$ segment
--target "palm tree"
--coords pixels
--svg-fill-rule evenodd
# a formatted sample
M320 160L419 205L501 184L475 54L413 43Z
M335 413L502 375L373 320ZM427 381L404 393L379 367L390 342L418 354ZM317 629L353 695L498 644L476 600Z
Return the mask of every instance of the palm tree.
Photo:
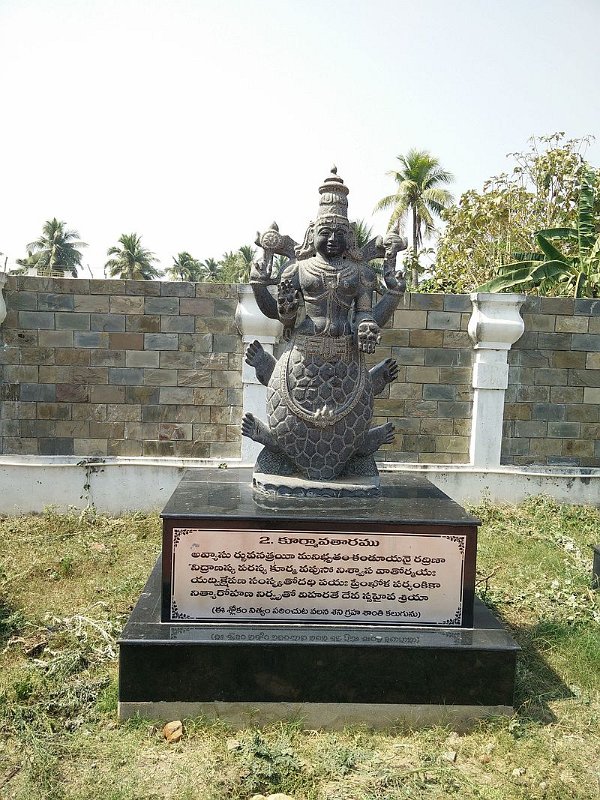
M407 154L398 156L401 166L401 170L388 172L398 184L396 193L382 198L377 204L375 210L393 208L388 229L410 213L412 224L412 252L417 253L423 241L423 235L434 232L434 219L453 202L451 192L439 185L450 183L454 177L440 166L439 160L426 151L422 151L412 148ZM411 272L411 286L415 289L418 285L418 270L415 266Z
M158 260L152 252L141 246L141 236L132 233L122 235L118 240L122 247L115 246L108 248L107 255L114 256L106 262L105 266L111 277L118 277L122 279L143 280L149 280L160 277L162 273L152 264Z
M174 280L178 280L192 282L197 282L201 280L202 263L193 258L188 251L183 251L173 258L173 265L166 270L165 274Z
M251 269L257 250L250 245L243 245L239 248L240 262L240 269L238 275L238 282L243 283L248 283Z
M41 237L27 245L28 255L26 259L20 259L16 262L25 267L36 267L39 274L69 272L73 277L77 277L77 270L81 265L82 254L78 248L87 247L86 243L80 241L78 232L66 229L66 223L53 218L44 223Z
M350 225L354 232L356 239L357 246L359 250L367 244L372 239L372 226L369 226L365 220L362 219L351 222Z
M200 280L207 282L217 282L220 274L221 264L213 258L207 258L204 262L200 262Z

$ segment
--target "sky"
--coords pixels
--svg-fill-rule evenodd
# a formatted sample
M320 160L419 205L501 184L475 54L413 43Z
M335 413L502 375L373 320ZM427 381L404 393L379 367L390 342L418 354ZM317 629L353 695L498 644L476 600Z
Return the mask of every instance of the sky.
M107 249L124 233L137 233L166 269L183 249L202 261L250 243L275 220L281 231L300 241L318 206L318 188L334 163L349 188L349 217L372 223L375 233L386 231L387 213L372 214L377 201L395 189L388 171L396 168L396 157L413 147L430 151L456 178L451 188L456 197L512 165L506 154L526 149L529 137L563 131L569 136L598 135L585 156L600 167L600 47L600 0L301 0L0 0L0 249L10 269L52 216L64 221L86 242L83 276L102 277Z

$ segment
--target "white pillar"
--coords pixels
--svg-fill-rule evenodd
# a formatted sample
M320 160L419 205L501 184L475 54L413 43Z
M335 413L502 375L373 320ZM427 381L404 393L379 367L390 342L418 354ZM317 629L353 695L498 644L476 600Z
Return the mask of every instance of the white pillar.
M0 271L0 326L6 318L7 312L5 301L3 296L3 292L7 277L6 273Z
M470 465L489 468L500 466L505 391L508 385L508 351L524 332L524 323L519 310L527 298L523 294L471 293L473 311L468 326L468 332L473 344L475 354L472 372L472 385L474 389L470 445Z
M238 290L238 304L235 317L237 326L242 336L244 353L249 343L257 339L262 345L266 352L273 354L274 345L279 341L283 329L280 322L264 316L258 307L252 289L250 285L239 285ZM254 368L249 366L243 360L242 371L243 395L243 413L251 412L256 418L266 422L266 397L267 389L257 379ZM254 462L263 446L246 437L242 437L241 450L241 457L244 462Z

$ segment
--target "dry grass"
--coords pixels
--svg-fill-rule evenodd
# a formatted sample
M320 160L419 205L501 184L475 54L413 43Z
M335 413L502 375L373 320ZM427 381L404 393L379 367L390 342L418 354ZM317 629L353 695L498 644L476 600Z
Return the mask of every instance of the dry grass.
M116 639L159 551L159 517L138 515L114 519L88 514L11 517L0 521L0 797L17 800L167 800L246 800L256 793L284 792L299 800L399 800L403 798L483 798L487 800L564 800L600 798L600 593L590 590L591 545L600 538L600 511L559 505L536 498L518 508L483 505L474 510L483 519L479 550L479 592L512 629L523 648L517 687L518 710L513 718L484 720L471 732L459 736L444 728L379 732L354 728L340 733L307 731L293 722L264 729L229 730L225 725L202 719L185 720L185 737L176 745L166 745L158 726L139 720L116 724Z

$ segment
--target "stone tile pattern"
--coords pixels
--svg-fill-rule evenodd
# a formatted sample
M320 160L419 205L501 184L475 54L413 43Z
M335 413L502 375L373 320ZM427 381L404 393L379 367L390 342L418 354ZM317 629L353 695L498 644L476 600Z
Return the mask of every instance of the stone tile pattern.
M471 379L472 347L467 331L472 306L468 295L406 294L396 312L390 326L383 331L381 343L375 355L369 358L370 365L389 357L395 358L399 366L398 379L375 400L375 423L390 421L396 426L394 442L378 450L377 460L439 464L450 463L468 463L472 397Z
M209 458L240 457L239 425L242 415L241 340L233 321L238 297L235 286L170 282L72 279L9 276L5 291L8 315L0 330L0 429L2 454L101 456L165 456Z
M509 386L505 398L502 464L600 467L600 300L530 297L522 310L526 332L509 353Z
M0 452L5 454L111 456L239 457L242 408L242 343L233 320L237 301L236 287L227 285L10 276L4 292L9 314L0 329ZM506 394L502 464L600 466L600 301L559 298L529 298L523 309L526 332L509 354L509 387ZM378 451L379 460L430 463L468 463L472 397L471 380L472 347L466 330L472 307L467 295L406 294L369 364L391 356L399 363L399 378L376 399L374 424L390 420L397 426L394 442Z

